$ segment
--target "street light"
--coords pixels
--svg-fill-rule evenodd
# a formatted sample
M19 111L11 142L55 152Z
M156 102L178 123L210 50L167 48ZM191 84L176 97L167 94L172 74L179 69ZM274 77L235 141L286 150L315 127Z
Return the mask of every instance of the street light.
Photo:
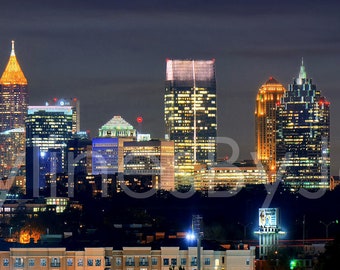
M328 239L328 227L332 224L336 223L336 221L332 221L328 223L326 223L320 220L321 221L319 221L321 225L322 223L325 227L326 239Z

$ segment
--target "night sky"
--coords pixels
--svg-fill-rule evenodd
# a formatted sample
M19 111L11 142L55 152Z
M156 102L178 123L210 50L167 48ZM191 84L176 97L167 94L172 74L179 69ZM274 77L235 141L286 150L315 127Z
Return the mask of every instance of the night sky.
M164 138L164 116L163 101L166 58L179 59L216 59L218 111L218 135L233 138L240 146L240 159L251 159L250 152L254 151L254 111L256 92L269 76L273 76L286 87L298 74L302 56L308 75L331 103L331 130L332 174L339 175L340 164L340 1L287 0L283 1L251 0L168 0L164 1L148 0L62 0L52 1L2 0L0 8L0 70L4 69L9 57L12 38L15 42L17 58L29 82L30 105L43 105L46 100L55 97L77 97L81 103L81 130L91 130L91 136L97 136L99 127L116 115L120 115L137 128L136 117L140 115L144 118L142 132L151 133L153 137ZM221 155L232 155L227 148Z

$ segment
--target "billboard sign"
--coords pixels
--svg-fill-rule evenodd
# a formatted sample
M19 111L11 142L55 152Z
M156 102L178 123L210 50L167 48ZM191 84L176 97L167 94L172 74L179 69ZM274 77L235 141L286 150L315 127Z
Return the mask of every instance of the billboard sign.
M275 227L279 226L278 221L279 223L278 212L278 208L259 208L259 227Z

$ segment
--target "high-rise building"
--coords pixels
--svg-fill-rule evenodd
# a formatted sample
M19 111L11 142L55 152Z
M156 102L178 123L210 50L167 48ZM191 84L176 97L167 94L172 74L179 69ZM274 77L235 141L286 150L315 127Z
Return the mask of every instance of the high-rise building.
M53 98L53 99L46 102L46 106L71 106L72 108L72 133L75 134L78 132L80 132L80 103L78 99L76 98Z
M38 183L33 182L33 180L39 178L39 188L43 188L45 184L45 175L59 173L63 171L65 163L65 152L67 147L67 143L72 137L72 106L29 106L26 122L26 156L27 172L26 189L28 195L38 196L37 191L37 187Z
M257 161L261 163L266 171L268 175L268 180L271 182L275 181L276 169L276 107L278 104L285 91L284 86L271 76L260 88L257 95L256 99L255 118L255 136L257 157Z
M25 142L25 133L18 131L25 128L25 120L27 112L28 101L27 80L17 60L14 47L14 41L12 41L12 48L9 60L5 69L0 79L0 133L2 134L0 137L0 155L1 159L0 164L0 177L7 177L15 166L18 168L25 163L24 158L24 152L23 150ZM23 157L21 162L19 164L17 158L21 156Z
M195 164L200 163L211 165L216 159L217 112L216 95L215 60L172 60L168 59L166 62L166 71L165 94L164 100L165 104L165 116L166 138L174 141L175 145L175 159L176 177L177 185L193 185L193 183L188 181L185 175L193 175Z
M25 130L22 126L22 128L18 128L5 131L0 133L0 173L1 177L5 179L10 176L14 176L17 174L16 172L21 166L25 164Z
M25 127L25 121L27 110L28 103L27 80L19 64L15 54L14 45L14 41L12 41L12 49L8 63L1 77L0 82L0 132L6 131L12 129Z
M280 176L284 183L295 189L301 188L310 189L329 188L330 172L330 104L325 97L321 95L321 91L317 89L316 85L312 83L312 79L308 78L303 61L302 62L299 75L288 88L277 107L277 154Z

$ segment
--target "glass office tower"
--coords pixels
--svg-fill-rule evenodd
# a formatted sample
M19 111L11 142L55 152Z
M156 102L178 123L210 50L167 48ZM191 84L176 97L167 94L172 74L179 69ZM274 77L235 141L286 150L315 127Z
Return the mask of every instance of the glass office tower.
M216 159L217 112L216 95L215 60L172 60L168 59L166 62L166 71L165 94L164 98L165 106L165 115L166 139L173 140L175 144L175 162L177 186L182 185L192 185L191 178L196 164L205 164L209 165L213 164Z
M278 105L277 112L277 152L279 171L283 181L293 189L303 188L310 189L329 188L330 172L330 104L325 97L321 95L321 91L317 89L316 85L312 83L312 79L308 78L302 61L299 75L289 87Z
M72 116L73 114L71 106L28 106L28 115L26 121L26 147L27 183L26 190L28 195L35 197L39 195L38 193L39 189L45 187L45 176L49 174L52 175L63 172L65 165L65 158L68 141L72 138ZM32 181L37 181L38 178L40 183Z

